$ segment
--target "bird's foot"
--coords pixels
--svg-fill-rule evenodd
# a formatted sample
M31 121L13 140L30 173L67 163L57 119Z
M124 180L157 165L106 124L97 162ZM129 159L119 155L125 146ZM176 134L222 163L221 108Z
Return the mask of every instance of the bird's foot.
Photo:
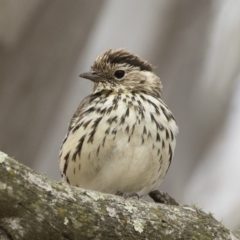
M164 204L171 205L179 206L179 205L176 201L175 199L174 199L166 193L162 192L158 190L154 190L156 191L151 191L149 194L149 195L155 202Z
M132 194L124 193L119 191L115 194L118 196L120 196L126 199L131 198L129 199L134 199L139 200L139 197L137 193L130 193Z

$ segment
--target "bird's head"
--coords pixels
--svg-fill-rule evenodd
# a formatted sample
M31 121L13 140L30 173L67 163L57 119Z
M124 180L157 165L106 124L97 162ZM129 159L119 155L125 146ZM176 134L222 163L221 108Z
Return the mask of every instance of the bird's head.
M94 82L94 90L97 91L105 90L106 89L116 91L145 92L156 97L160 97L162 86L160 79L153 71L153 67L148 62L143 60L138 56L130 53L123 49L116 49L118 50L109 49L103 53L95 60L93 65L91 68L91 72L87 73L82 73L80 77L88 79Z

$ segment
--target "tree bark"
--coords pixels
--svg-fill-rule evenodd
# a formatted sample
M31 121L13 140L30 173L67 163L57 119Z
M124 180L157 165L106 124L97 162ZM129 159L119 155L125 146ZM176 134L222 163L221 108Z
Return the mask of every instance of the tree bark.
M220 223L214 219L212 215L205 213L194 206L173 206L153 203L141 200L127 199L112 195L95 192L74 187L48 179L47 177L36 173L32 170L9 157L4 153L0 152L0 239L27 239L25 240L50 239L58 240L65 239L134 239L165 239L169 240L176 239L182 240L197 239L210 239L223 240L231 239L238 240L237 236L227 229Z

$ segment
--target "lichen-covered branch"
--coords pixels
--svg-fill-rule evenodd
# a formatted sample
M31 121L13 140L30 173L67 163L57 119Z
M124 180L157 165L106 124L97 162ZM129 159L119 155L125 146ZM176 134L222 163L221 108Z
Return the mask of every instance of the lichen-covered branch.
M0 151L0 239L24 239L28 240L47 239L61 240L62 239L131 239L165 239L169 240L174 239L204 239L219 240L236 239L238 238L210 215L203 212L197 208L184 206L174 206L151 203L146 201L129 199L128 201L121 197L99 193L69 186L49 179L46 176L37 174L34 171L12 159Z

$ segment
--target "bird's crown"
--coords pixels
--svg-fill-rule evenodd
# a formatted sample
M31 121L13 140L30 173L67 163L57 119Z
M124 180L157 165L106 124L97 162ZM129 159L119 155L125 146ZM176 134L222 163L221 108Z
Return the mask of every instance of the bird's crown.
M148 71L152 72L153 68L151 64L150 64L146 61L142 60L138 55L133 54L129 52L124 49L120 49L112 50L114 49L110 49L100 54L102 55L98 56L94 63L92 67L93 71L95 69L101 69L101 70L107 67L119 65L127 67L132 67L139 68L139 70L144 71Z

